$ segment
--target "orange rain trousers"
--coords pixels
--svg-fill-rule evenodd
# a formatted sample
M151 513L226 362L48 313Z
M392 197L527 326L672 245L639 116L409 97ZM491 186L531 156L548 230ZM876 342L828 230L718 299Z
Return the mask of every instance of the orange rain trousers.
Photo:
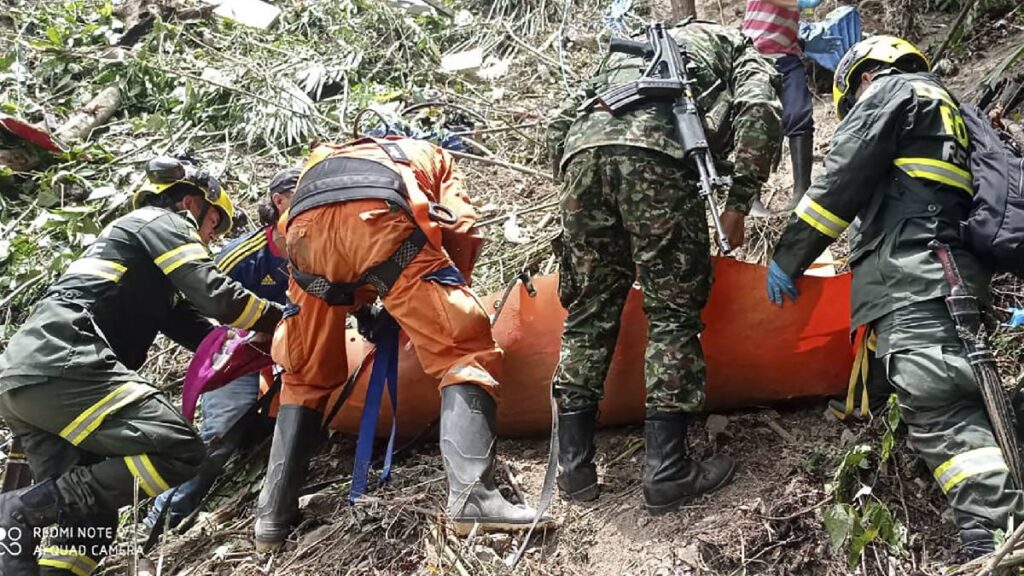
M488 314L477 296L467 287L444 285L422 277L452 265L447 253L428 242L402 273L383 300L384 306L408 336L425 371L440 380L440 387L457 384L478 384L496 397L502 353L492 338ZM300 214L289 223L286 238L289 257L303 271L324 276L334 282L343 283L355 281L369 268L386 260L413 231L415 225L404 212L392 210L381 200L359 200L323 206ZM303 291L292 278L289 282L288 297L300 310L281 321L274 335L272 356L284 369L281 403L302 405L323 412L332 391L343 385L349 375L346 348L346 318L353 306L330 306L322 300ZM373 300L373 288L364 288L357 293L356 306Z

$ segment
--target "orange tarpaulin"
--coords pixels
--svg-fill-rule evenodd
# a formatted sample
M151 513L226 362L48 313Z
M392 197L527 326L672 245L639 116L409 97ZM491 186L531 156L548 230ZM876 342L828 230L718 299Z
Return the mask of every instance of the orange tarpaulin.
M801 292L797 305L788 302L781 309L767 301L764 267L716 257L714 264L714 284L703 317L707 326L701 337L708 365L707 410L723 410L800 397L834 395L846 390L854 354L850 341L850 275L823 278L806 276L796 282ZM565 312L558 301L556 276L534 277L535 297L530 297L521 285L513 290L494 328L495 339L505 352L505 366L498 412L499 435L509 437L547 434L550 424L549 395L552 375L557 363ZM643 370L647 323L641 308L642 293L634 288L628 298L613 362L605 385L606 397L600 406L601 425L620 425L641 422L644 414ZM440 404L436 380L424 374L407 339L402 340L399 362L398 434L406 438L422 431L438 417ZM336 430L356 434L372 362L372 346L351 329L347 345L351 372L358 372L353 392L331 424ZM390 430L390 405L384 401L377 434L386 435ZM483 299L490 310L502 294L495 294ZM333 405L341 391L337 391L328 405Z

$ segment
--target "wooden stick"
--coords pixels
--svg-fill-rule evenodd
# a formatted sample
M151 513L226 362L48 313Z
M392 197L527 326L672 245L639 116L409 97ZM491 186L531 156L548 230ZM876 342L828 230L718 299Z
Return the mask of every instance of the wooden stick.
M523 173L543 178L554 181L553 175L543 173L521 165L491 158L487 158L464 152L452 150L447 150L451 155L457 158L471 160L487 164L506 168Z
M930 60L933 64L939 61L963 24L970 10L975 4L975 2L965 1L960 13L945 38L936 51Z

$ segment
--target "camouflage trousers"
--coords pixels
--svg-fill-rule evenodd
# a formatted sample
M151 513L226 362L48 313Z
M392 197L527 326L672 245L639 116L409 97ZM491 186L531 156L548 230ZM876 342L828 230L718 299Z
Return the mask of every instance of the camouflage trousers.
M573 411L594 407L603 396L604 384L619 334L621 313L632 283L637 279L644 292L644 309L650 323L645 360L646 409L674 413L700 411L704 402L705 363L698 336L703 326L699 315L709 295L711 280L708 223L693 177L678 161L652 150L627 146L607 146L583 150L573 156L566 167L561 202L563 234L555 246L561 257L560 298L568 312L553 389L562 411Z

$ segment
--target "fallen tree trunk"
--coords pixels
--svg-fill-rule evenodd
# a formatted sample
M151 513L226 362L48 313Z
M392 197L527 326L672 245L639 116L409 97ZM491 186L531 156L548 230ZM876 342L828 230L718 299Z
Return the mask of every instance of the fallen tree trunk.
M93 130L106 123L121 106L121 94L118 88L113 85L104 89L85 106L77 112L63 125L57 130L55 136L62 140L68 141L79 140L86 140Z
M116 113L122 103L120 90L114 86L106 88L70 117L66 123L56 130L54 137L65 142L81 141L87 140L93 130L102 126ZM28 171L40 165L47 156L35 147L27 144L16 148L0 149L0 166L6 166L17 172Z

